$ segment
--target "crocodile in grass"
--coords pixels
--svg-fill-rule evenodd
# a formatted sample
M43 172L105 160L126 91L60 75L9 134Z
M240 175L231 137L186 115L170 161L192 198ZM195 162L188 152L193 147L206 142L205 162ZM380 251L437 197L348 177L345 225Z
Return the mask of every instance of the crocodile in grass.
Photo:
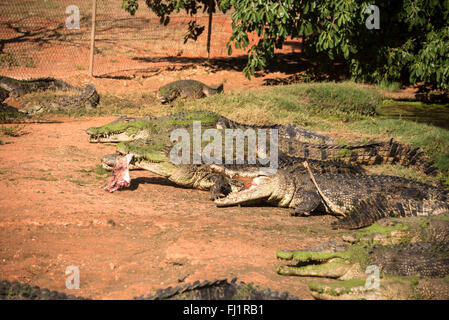
M19 80L1 76L0 79L0 123L31 123L56 122L31 117L31 115L51 110L64 110L84 108L89 109L95 108L99 101L99 96L95 89L92 85L88 85L84 88L79 88L71 85L63 81L51 78L44 78L25 80ZM54 91L59 90L67 92L72 92L75 94L62 97L57 97L50 100L43 104L39 103L28 103L22 112L2 102L10 96L15 97L21 97L27 94L42 91L47 91L49 90Z
M438 217L414 217L398 219L385 219L368 228L361 230L355 234L342 236L344 240L351 241L350 245L332 242L300 250L281 250L277 252L277 258L293 264L280 266L277 271L280 275L331 278L340 281L329 282L315 281L310 283L309 287L313 296L318 299L449 299L449 217L445 216ZM379 286L374 286L372 280L368 280L368 275L373 273L374 267L379 269Z
M178 98L190 98L188 97L196 98L200 98L213 95L219 93L223 91L223 84L216 86L208 86L203 83L199 81L193 80L179 80L167 84L159 88L158 93L159 98L162 103L168 103Z
M276 291L272 291L269 289L262 290L250 283L238 282L235 278L230 281L225 279L190 283L183 286L169 287L165 289L161 289L154 293L147 295L142 295L138 297L134 297L134 300L296 300L296 297L290 295L286 292L280 294ZM63 293L46 289L42 289L18 282L0 281L0 300L49 300L86 299L81 297L77 297Z
M204 111L195 111L175 114L158 118L148 117L135 118L127 117L122 117L111 123L98 127L93 127L86 130L90 142L126 142L138 139L150 139L162 133L168 135L175 128L191 126L193 121L201 121L202 128L235 129L278 129L278 146L279 150L291 156L301 157L313 160L341 160L351 164L364 165L387 164L400 164L407 167L411 166L428 175L437 175L439 171L422 151L421 153L418 148L413 148L393 141L379 142L335 144L332 138L306 130L295 125L285 125L255 126L238 123L212 112Z
M215 203L220 207L245 204L265 203L281 207L294 208L294 215L309 215L313 212L321 211L344 218L332 224L336 228L346 228L353 229L367 226L384 217L425 216L442 214L449 209L449 190L394 176L376 175L364 175L304 172L304 170L278 170L275 174L269 175L262 171L255 171L251 172L245 169L242 173L252 180L249 183L250 187L243 190L234 191L221 198L216 199ZM228 170L224 165L211 165L211 170L229 177L239 174L238 170Z

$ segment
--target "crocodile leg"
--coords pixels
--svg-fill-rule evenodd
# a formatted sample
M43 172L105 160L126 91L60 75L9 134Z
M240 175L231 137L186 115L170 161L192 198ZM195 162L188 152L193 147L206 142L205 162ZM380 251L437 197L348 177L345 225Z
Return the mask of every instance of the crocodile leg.
M312 211L316 209L320 205L321 201L321 199L320 195L315 192L309 191L304 191L302 194L302 202L295 208L294 213L295 216L309 216Z

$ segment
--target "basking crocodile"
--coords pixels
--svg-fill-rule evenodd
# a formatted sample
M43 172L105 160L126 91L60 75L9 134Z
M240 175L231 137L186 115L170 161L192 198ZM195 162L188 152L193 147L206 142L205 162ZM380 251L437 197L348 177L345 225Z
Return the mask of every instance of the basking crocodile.
M304 170L295 171L280 170L271 175L261 171L253 171L243 170L242 174L251 179L249 188L229 193L226 197L216 199L215 203L220 207L259 202L263 202L282 207L293 208L296 215L309 215L315 211L326 212L344 218L333 224L337 228L360 228L371 224L380 218L392 216L400 217L409 216L425 216L442 214L449 209L449 190L394 176L341 174L304 172ZM212 170L228 177L236 175L236 170L227 170L226 166L211 165Z
M51 78L44 78L25 80L19 80L7 77L0 76L0 122L5 123L51 122L55 122L42 119L36 119L31 117L31 115L51 110L63 110L83 108L90 109L95 108L99 101L99 96L95 89L92 85L88 85L84 88L79 88L71 85L63 81ZM54 91L58 90L74 94L52 98L44 103L36 102L30 102L20 111L2 102L10 96L17 98L30 93L49 90Z
M310 248L295 251L283 250L277 252L277 257L282 260L293 261L295 265L287 265L281 266L276 270L279 274L289 276L301 276L331 278L341 280L333 282L313 282L308 284L313 296L319 299L449 299L449 293L449 248L449 219L446 215L439 217L413 217L404 219L386 219L353 235L342 237L351 240L352 244L326 243Z
M297 298L290 295L286 292L280 294L276 291L272 291L269 289L262 290L250 283L238 282L235 278L230 281L225 279L190 283L183 286L169 287L165 289L161 289L154 293L132 298L135 300L296 300ZM87 298L77 297L60 292L41 289L36 286L32 287L28 284L22 284L18 282L0 281L0 300L75 300L85 299Z
M149 139L162 133L168 135L171 129L191 126L193 121L201 121L202 128L235 129L245 130L250 129L278 129L278 146L279 150L292 156L301 157L314 160L341 160L348 163L361 165L388 164L400 164L404 166L412 166L428 175L438 175L438 169L429 161L427 156L417 148L413 148L393 141L383 142L352 143L338 144L334 143L332 138L306 130L298 126L289 124L285 125L257 126L238 123L212 112L204 111L194 111L170 115L158 118L148 117L135 118L127 117L122 117L111 123L98 127L93 127L86 130L90 142L123 142L132 141L140 138Z
M143 169L165 177L180 186L194 188L202 190L210 190L212 200L226 195L232 191L237 192L252 184L245 180L245 174L252 175L258 174L260 172L267 172L269 168L241 165L226 165L228 177L225 178L223 173L217 172L213 172L210 165L201 164L199 165L174 164L170 159L169 151L170 147L166 145L157 143L157 141L138 140L132 142L120 143L117 147L119 154L107 155L102 158L102 166L107 170L114 170L113 175L106 189L111 192L115 191L123 187L129 186L130 180L128 170ZM330 161L310 160L310 166L314 172L323 173L350 173L354 174L363 172L362 168L350 165L340 161ZM281 153L278 160L278 164L279 168L287 170L301 171L307 173L301 162L306 159L291 157ZM238 175L242 168L245 168L244 175ZM236 173L234 178L232 172Z
M282 125L278 124L262 126L252 125L239 123L213 112L209 111L189 111L158 117L153 117L149 116L143 117L131 117L123 116L108 124L98 127L87 128L86 132L89 136L88 140L92 143L126 142L133 141L140 138L145 139L151 138L162 133L169 135L172 129L192 127L193 121L200 121L202 128L216 128L221 130L230 129L240 129L244 130L249 129L277 129L279 138L284 140L303 141L332 142L332 138L302 128L294 124Z
M216 86L208 86L203 83L199 81L193 80L179 80L167 84L159 88L159 98L162 103L167 103L172 101L179 97L182 98L186 98L190 97L195 98L201 98L205 96L210 96L219 93L223 91L223 84Z

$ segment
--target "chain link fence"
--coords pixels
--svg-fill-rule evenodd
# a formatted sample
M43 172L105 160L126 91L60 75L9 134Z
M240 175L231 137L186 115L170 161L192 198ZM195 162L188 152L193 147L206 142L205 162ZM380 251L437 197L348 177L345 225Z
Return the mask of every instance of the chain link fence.
M89 65L89 53L91 34L92 0L0 0L0 74L22 78L51 76L58 77L66 77L73 74L88 73ZM195 41L184 42L188 22L194 18L197 23L207 26L208 17L206 13L192 17L180 14L173 15L167 27L159 24L159 18L146 7L145 3L141 2L139 10L134 17L121 8L122 0L97 0L94 72L96 76L117 74L131 70L149 69L151 64L174 63L185 63L187 58L191 61L203 61L207 56L206 48L207 30ZM230 15L218 14L214 15L212 31L211 58L227 56L226 44L232 31Z

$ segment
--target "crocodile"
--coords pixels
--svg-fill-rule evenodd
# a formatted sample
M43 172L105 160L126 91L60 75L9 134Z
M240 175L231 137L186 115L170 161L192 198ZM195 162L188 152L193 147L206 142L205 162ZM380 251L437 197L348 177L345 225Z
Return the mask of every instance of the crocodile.
M258 167L234 164L235 165L226 165L228 177L221 173L212 171L210 165L202 164L174 164L170 159L169 151L170 147L153 141L149 142L146 140L139 139L132 142L121 143L116 147L119 154L107 155L102 158L102 166L107 170L113 170L113 174L106 188L107 191L113 192L119 189L130 185L130 178L128 170L144 169L165 177L179 186L211 191L211 199L216 199L224 196L233 191L237 192L249 186L245 181L245 176L239 176L233 177L228 170L234 170L239 173L244 167L243 173L253 169L255 175L260 171L265 172L269 172L269 168L263 167ZM365 172L361 167L350 165L340 161L330 161L310 160L310 166L314 172L324 173L328 172L339 173L350 173L355 174ZM278 166L282 169L306 172L301 162L306 159L292 157L282 153L279 156Z
M99 96L95 89L92 85L88 85L84 88L75 87L63 81L52 78L42 78L26 80L19 80L7 77L0 76L0 122L5 123L35 123L56 122L49 120L34 118L31 116L45 111L54 110L82 108L90 109L95 108L99 101ZM21 97L27 94L42 91L50 91L57 91L72 92L75 94L66 96L53 98L43 104L39 103L29 102L21 111L3 102L9 97Z
M293 262L293 264L280 266L277 270L278 274L286 276L299 276L329 278L339 280L331 282L316 281L309 283L309 288L315 299L449 299L449 293L449 224L449 216L440 216L438 217L417 217L384 219L372 226L361 230L353 234L343 236L343 240L351 242L349 244L330 242L299 250L281 250L276 253L278 259Z
M160 289L153 293L134 297L133 300L297 300L298 298L285 292L281 293L269 289L261 290L252 283L243 283L235 278L230 281L226 279L199 281L192 283L188 283L183 286L169 287L165 289ZM16 281L12 282L4 280L0 282L0 300L84 300L88 298L78 297L71 295L67 295L63 292L51 291L47 289L42 289L37 286L32 287L28 284L20 283Z
M351 164L364 165L389 164L399 164L407 167L411 166L427 175L436 176L440 170L430 161L426 155L417 148L401 144L392 140L379 142L374 141L361 143L337 143L330 137L304 129L294 124L258 126L239 123L212 112L204 111L194 111L170 115L158 118L148 117L133 118L129 117L122 117L106 125L88 128L86 132L89 136L89 142L95 143L118 142L127 142L139 139L150 139L162 132L168 136L170 131L175 128L191 126L193 121L201 121L202 128L215 128L223 130L230 129L239 129L243 130L252 129L278 129L278 149L291 156L302 157L313 160L340 160Z
M87 141L94 143L129 142L140 138L147 139L161 134L161 130L168 135L172 129L192 127L193 121L200 121L202 128L214 128L222 130L229 129L240 129L244 130L251 129L277 129L279 138L283 140L302 141L314 141L324 143L333 142L332 138L300 127L294 124L281 125L279 124L260 126L240 123L236 122L214 112L208 111L189 111L158 117L147 116L141 117L134 117L122 116L112 122L99 127L91 127L85 130L89 136Z
M340 228L355 229L369 225L383 217L394 216L398 217L440 215L449 209L449 190L442 187L433 186L407 179L393 176L379 175L319 173L280 169L274 174L268 174L263 171L253 171L243 170L241 175L245 174L247 179L251 179L249 188L231 192L224 197L214 199L217 206L221 207L262 202L281 207L294 208L294 215L306 216L314 212L323 212L334 215L343 219L333 223L333 228ZM235 177L237 170L227 170L226 166L214 164L210 166L213 171L229 177ZM309 165L305 161L305 166Z
M223 92L223 84L216 86L208 86L203 83L199 81L193 80L178 80L167 84L159 88L158 92L159 98L162 103L168 103L178 98L186 98L190 97L195 98L201 98L205 96L210 96L218 93Z

